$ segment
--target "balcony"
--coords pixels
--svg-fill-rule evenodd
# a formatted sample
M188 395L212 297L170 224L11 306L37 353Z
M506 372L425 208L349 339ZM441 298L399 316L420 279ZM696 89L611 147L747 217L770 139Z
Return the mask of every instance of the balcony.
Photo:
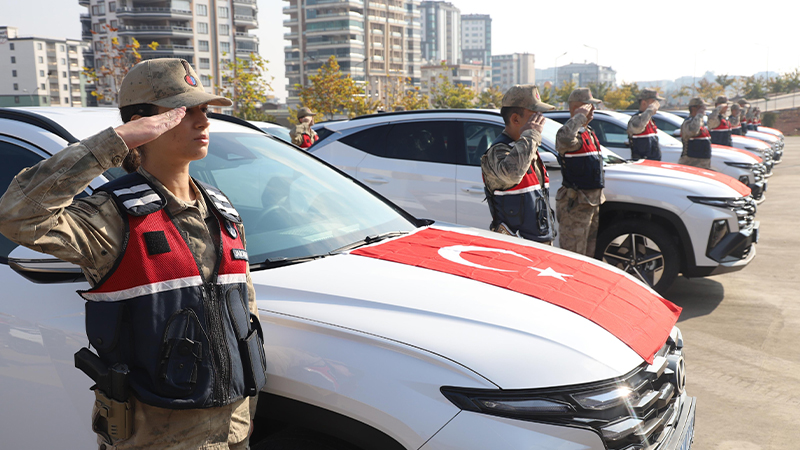
M235 35L235 39L238 41L249 42L253 42L257 43L259 41L258 36L249 34L248 33L236 32Z
M234 4L257 5L257 1L255 0L233 0L233 2Z
M117 17L125 19L177 19L192 20L192 11L158 7L137 7L133 8L127 7L123 7L116 10Z
M193 45L182 45L167 44L163 45L159 45L155 51L146 46L139 47L139 52L148 56L159 57L175 55L194 55L194 49Z
M243 26L249 29L258 27L258 22L256 16L238 15L234 15L234 26Z
M184 37L188 38L193 37L193 29L189 27L169 26L121 26L118 32L119 36L140 37L167 37L171 36L176 37Z
M89 7L90 5L90 0L78 0L79 5L85 7Z

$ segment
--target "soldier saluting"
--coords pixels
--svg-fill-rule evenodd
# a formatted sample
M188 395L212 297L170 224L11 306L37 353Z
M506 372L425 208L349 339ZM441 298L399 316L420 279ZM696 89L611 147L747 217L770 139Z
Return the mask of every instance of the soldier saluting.
M689 106L690 116L685 119L681 126L681 136L683 144L683 152L678 162L680 164L698 167L706 169L710 169L711 148L711 137L709 131L704 122L704 114L708 104L698 97L690 99Z
M652 119L653 115L657 112L660 106L659 102L665 99L659 96L657 91L653 89L643 89L639 96L639 112L633 115L628 123L627 129L631 148L632 160L642 159L661 160L661 154L657 132L658 129Z
M732 135L730 122L727 119L728 101L727 97L722 95L717 97L715 104L715 108L708 117L708 127L710 131L711 139L711 143L719 145L732 146Z
M542 102L537 87L533 85L516 86L509 89L503 97L501 111L505 126L503 133L498 136L480 160L486 195L492 217L491 230L505 234L517 236L547 244L551 243L555 235L553 214L549 204L549 179L543 163L538 154L545 119L540 112L552 110L553 106Z

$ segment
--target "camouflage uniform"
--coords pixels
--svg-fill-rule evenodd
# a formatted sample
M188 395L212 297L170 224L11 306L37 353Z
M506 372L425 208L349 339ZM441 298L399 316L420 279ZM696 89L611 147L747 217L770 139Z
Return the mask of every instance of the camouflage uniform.
M703 158L691 157L687 155L690 139L701 134L704 128L707 133L707 131L702 114L696 114L685 119L681 126L681 137L683 144L683 153L678 162L680 164L693 166L711 170L710 162L710 158ZM690 102L690 108L693 102L697 101L702 102L700 99L692 99Z
M318 135L307 123L300 123L293 128L290 132L290 136L293 144L304 149L309 147L318 140Z
M122 247L125 234L124 224L115 202L104 192L80 199L73 199L94 179L111 167L119 167L128 152L126 145L113 129L109 128L64 150L17 175L0 201L0 232L16 243L79 265L93 287L112 269ZM102 449L156 448L163 449L209 449L246 448L250 422L255 412L256 396L223 407L185 410L163 409L144 404L131 396L134 412L134 430L131 438L108 445L98 436L98 445ZM198 200L192 205L177 198L150 174L140 168L139 172L166 195L168 210L187 239L189 246L205 277L210 278L216 262L216 242L219 231L218 221L210 211L197 187L192 185ZM248 268L247 277L250 311L257 313L255 294Z
M561 186L556 194L556 214L559 225L559 244L560 248L582 254L594 258L599 222L599 206L606 200L602 189L575 189ZM581 149L583 143L578 133L593 132L587 125L587 117L582 114L576 114L565 123L558 131L556 135L556 150L561 155Z
M510 146L502 143L493 145L481 158L481 166L486 188L491 191L508 189L517 185L529 168L533 166L538 179L543 180L544 176L538 163L539 157L538 148L541 144L541 135L537 130L529 129L522 133L519 139Z

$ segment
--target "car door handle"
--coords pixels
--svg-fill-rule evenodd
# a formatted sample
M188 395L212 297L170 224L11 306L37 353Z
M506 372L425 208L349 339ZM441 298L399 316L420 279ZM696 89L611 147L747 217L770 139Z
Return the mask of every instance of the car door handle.
M484 188L482 187L472 186L474 187L462 188L464 192L472 194L484 194Z
M390 181L386 179L381 177L367 177L363 179L365 180L363 181L374 184L385 184L389 182Z

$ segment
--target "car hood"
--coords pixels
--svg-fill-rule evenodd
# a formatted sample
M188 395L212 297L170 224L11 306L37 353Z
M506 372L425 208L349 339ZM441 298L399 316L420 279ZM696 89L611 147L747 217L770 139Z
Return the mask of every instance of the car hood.
M584 317L548 302L504 288L460 276L354 254L341 254L283 268L253 272L252 277L257 293L259 309L263 312L291 316L311 324L324 323L372 336L379 340L390 340L449 359L471 370L504 389L548 387L591 382L623 375L646 361L610 332ZM471 228L452 226L449 230L462 231L514 244L522 240ZM546 247L556 253L582 259L573 253ZM614 268L601 270L622 274ZM521 246L539 246L526 241Z
M687 195L696 195L710 197L738 197L750 195L750 189L739 181L725 174L695 167L650 160L640 160L632 163L605 165L605 178L609 181L624 181L642 183L646 185L655 185L682 191ZM667 198L666 192L661 192L658 197Z
M751 147L757 150L765 151L771 149L770 145L759 139L752 137L747 136L733 135L732 138L732 142Z

